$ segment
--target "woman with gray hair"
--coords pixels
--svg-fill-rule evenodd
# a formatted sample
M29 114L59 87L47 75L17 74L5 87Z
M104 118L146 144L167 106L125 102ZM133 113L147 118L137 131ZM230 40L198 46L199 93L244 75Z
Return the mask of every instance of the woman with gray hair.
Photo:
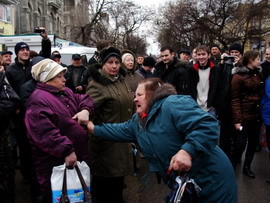
M32 67L32 76L37 82L36 90L32 93L29 99L25 117L25 123L32 148L34 162L38 181L42 190L43 198L43 202L51 202L51 192L50 179L53 167L66 163L67 167L74 167L77 161L86 161L89 165L88 140L88 134L86 128L81 124L93 116L94 108L93 101L86 95L74 94L71 89L65 87L65 81L64 74L67 69L50 59L44 59Z

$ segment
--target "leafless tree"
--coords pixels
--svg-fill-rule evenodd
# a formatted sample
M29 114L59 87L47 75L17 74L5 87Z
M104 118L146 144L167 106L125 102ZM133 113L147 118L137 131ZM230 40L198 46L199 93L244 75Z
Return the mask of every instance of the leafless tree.
M139 6L128 0L123 1L111 0L94 0L92 1L86 0L84 6L89 5L89 19L83 19L80 14L80 10L75 12L76 13L73 24L72 30L75 41L81 44L88 46L95 46L96 42L102 39L110 40L112 44L116 46L121 49L129 49L136 53L145 53L146 51L147 43L144 36L139 32L139 28L145 23L149 22L153 12L146 9L143 9Z
M245 1L237 0L202 0L197 3L193 1L179 1L178 2L169 4L166 8L159 23L159 42L173 44L177 48L185 48L194 47L200 44L206 44L217 43L221 44L226 48L227 45L237 41L241 42L243 45L252 38L252 23L256 18L256 22L260 19L262 19L264 14L268 12L267 1L263 0L262 1L250 0ZM256 35L258 36L263 34L263 29L256 29Z
M146 44L145 36L140 35L140 28L148 22L150 22L153 12L150 10L145 8L143 9L139 6L130 1L118 1L118 3L113 5L109 10L109 14L111 18L110 26L111 36L115 44L119 47L123 49L128 49L136 53L146 53ZM143 50L143 45L145 50Z

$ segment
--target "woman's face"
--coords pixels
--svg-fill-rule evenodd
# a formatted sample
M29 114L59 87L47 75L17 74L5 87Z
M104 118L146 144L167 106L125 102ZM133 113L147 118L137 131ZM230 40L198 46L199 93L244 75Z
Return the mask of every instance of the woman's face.
M65 87L65 84L66 80L64 76L64 71L61 72L52 79L44 83L46 84L54 87L58 89L63 91Z
M260 64L261 64L259 56L254 60L251 60L250 62L250 66L248 67L255 68L259 68Z
M118 74L120 67L120 60L116 57L111 57L104 63L103 68L103 70L108 73L108 74L112 76L116 76Z
M145 85L143 84L139 84L136 91L135 96L134 102L135 102L136 108L136 112L140 117L143 113L147 113L148 103L146 97Z
M127 56L126 56L123 62L126 68L130 70L131 69L133 69L134 65L134 57L129 55Z

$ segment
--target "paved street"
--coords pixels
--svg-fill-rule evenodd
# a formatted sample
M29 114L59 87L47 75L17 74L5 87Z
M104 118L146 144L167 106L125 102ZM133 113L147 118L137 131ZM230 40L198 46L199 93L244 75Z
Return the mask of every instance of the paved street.
M270 184L265 181L268 177L270 180L270 163L268 155L265 151L263 151L256 153L252 168L256 175L256 179L252 179L245 177L242 173L242 168L240 164L237 170L238 194L238 203L270 203ZM125 191L124 195L127 203L139 203L162 202L165 195L169 192L165 185L156 183L156 178L154 174L149 174L145 175L144 173L146 170L146 161L142 159L140 167L144 169L142 171L138 176L131 176L127 178L127 183L128 187ZM17 188L16 203L30 203L29 194L29 190L28 186L23 185L20 174L17 171Z

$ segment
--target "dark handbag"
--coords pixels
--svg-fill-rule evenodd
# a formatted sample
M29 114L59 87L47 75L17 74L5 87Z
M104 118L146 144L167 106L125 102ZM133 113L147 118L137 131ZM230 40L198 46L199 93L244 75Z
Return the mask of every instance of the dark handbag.
M80 170L78 166L76 164L75 168L77 173L84 192L84 203L92 203L92 196L84 180ZM66 170L67 170L65 167L63 181L62 193L60 199L60 203L70 203L70 201L67 194L67 187L66 174Z
M191 180L188 175L183 175L185 176L178 176L176 177L171 190L170 194L167 196L166 201L168 203L199 203L198 193L201 189L200 188L195 182L192 178Z

